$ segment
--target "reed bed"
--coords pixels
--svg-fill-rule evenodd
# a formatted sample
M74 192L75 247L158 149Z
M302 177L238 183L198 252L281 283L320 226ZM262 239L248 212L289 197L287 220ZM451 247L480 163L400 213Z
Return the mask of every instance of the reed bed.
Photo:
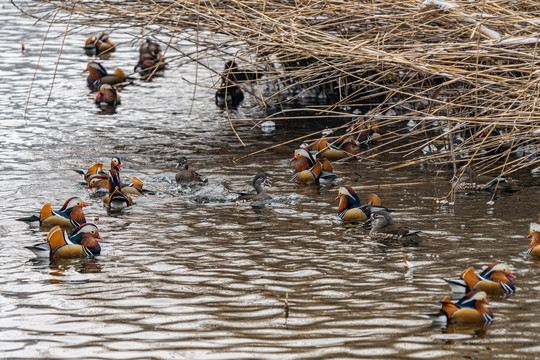
M156 35L183 55L174 62L178 66L191 61L208 68L208 57L237 61L240 71L258 72L265 75L246 82L244 87L267 113L265 119L257 119L256 125L266 119L280 120L289 117L291 109L300 107L312 117L342 118L344 125L336 130L334 139L348 132L359 131L350 125L375 122L384 134L373 151L358 156L364 159L380 159L383 153L402 154L387 166L399 167L422 163L451 164L455 170L471 164L479 173L489 172L494 175L507 175L524 168L539 170L540 111L538 106L540 77L538 52L540 1L523 0L447 1L432 0L314 1L179 1L73 1L47 0L19 6L26 12L45 20L71 22L71 27L109 24L112 29L119 26L138 29L138 33ZM194 44L196 50L188 54L180 44ZM198 78L197 84L208 84L210 79ZM237 122L246 119L231 119L232 127ZM219 80L212 83L217 89Z

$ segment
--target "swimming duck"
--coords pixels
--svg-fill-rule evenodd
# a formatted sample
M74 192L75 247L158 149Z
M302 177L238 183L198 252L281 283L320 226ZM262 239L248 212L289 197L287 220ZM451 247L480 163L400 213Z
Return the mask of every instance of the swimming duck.
M98 93L96 95L95 100L95 104L101 107L106 107L115 106L120 104L120 97L114 87L108 84L102 84L99 89Z
M369 121L367 122L363 122L360 124L356 124L351 127L350 131L357 133L356 140L359 144L370 145L372 141L378 141L381 137L380 131L378 127L374 122Z
M100 55L104 53L109 53L115 51L115 46L109 39L109 35L106 33L101 33L98 37L94 36L89 37L86 41L84 48L85 52L89 55Z
M121 163L121 159L116 156L111 159L111 167L109 171L109 178L108 187L109 193L103 198L103 202L110 208L115 209L120 209L132 205L132 200L130 196L126 194L122 191L122 183L120 177L120 171L122 168Z
M235 84L229 80L228 82L222 81L222 83L215 95L215 102L217 106L222 107L230 106L232 107L236 107L243 101L244 97L243 91L239 85Z
M157 54L148 52L140 55L138 63L134 66L134 72L138 72L142 77L147 77L151 75L155 74L164 70L167 64L163 60L161 54Z
M100 253L99 243L97 248L92 246L92 239L103 239L99 234L99 230L95 224L85 223L78 226L72 233L68 238L69 243L76 245L83 245L89 248L93 249L92 254L96 255ZM48 241L32 246L25 247L30 250L38 257L50 257L53 253L51 251L51 247ZM58 255L63 252L68 249L63 249ZM78 249L75 249L75 253L77 253Z
M372 238L384 240L398 240L402 242L417 243L423 240L418 234L421 230L411 230L406 227L399 227L394 224L391 214L386 211L379 211L371 214L370 220L372 223L372 228L369 234Z
M161 47L159 43L154 41L149 38L147 38L141 45L139 48L139 54L143 54L147 53L156 54L160 58L162 58L161 51L162 51Z
M177 183L190 183L205 182L202 178L197 172L190 169L189 168L188 160L185 156L181 156L178 160L176 167L178 169L176 174L175 179Z
M473 267L470 267L461 273L459 279L444 279L450 286L453 292L457 293L477 290L486 292L489 295L497 295L510 294L515 291L515 287L510 278L515 278L515 276L511 273L508 265L500 262L494 262L484 269L480 275L476 274Z
M87 225L86 229L90 229L94 227L96 231L92 230L81 233L79 244L72 242L65 232L63 232L59 225L52 228L47 237L47 241L49 245L49 256L52 258L61 258L84 257L92 256L100 254L101 248L96 238L102 239L101 238L94 224L83 224ZM38 256L43 256L44 254L43 246L38 245L40 248L27 247Z
M271 182L268 178L263 172L259 174L255 175L252 181L252 185L257 193L255 194L241 194L237 199L237 201L245 202L250 201L259 201L273 199L264 189L264 185L270 186Z
M456 303L451 303L451 299L448 295L443 299L441 309L438 314L429 314L433 321L449 324L454 323L491 323L494 317L491 311L487 306L487 294L483 291L470 291Z
M328 144L327 138L322 138L316 141L312 146L312 150L317 151L320 157L328 159L330 161L335 161L347 158L353 155L357 154L357 152L354 148L353 144L356 142L352 136L343 138L345 139L339 139L342 140L337 147Z
M41 227L51 227L55 226L70 227L76 227L86 222L85 215L82 208L90 205L85 203L78 197L73 197L68 199L60 210L56 212L52 211L51 204L49 203L45 204L41 209L39 217L35 215L30 217L17 219L18 220L28 222L39 221Z
M532 237L529 247L527 251L527 254L540 257L540 223L536 222L532 222L534 223L530 223L530 233L528 237Z
M323 161L325 162L317 161L306 149L296 149L292 161L296 160L295 170L293 174L292 180L302 183L318 183L320 179L327 181L333 181L338 176L332 173L333 169L332 166L328 160Z
M89 87L93 90L99 90L100 86L104 84L114 85L122 83L129 79L121 69L116 69L114 74L108 74L107 70L99 63L94 61L88 62L86 69L82 72L89 72L87 79L87 83Z
M100 194L105 195L105 193L109 191L109 178L99 175L95 175L90 179L89 184L87 191L94 190L96 195ZM133 177L132 182L127 185L122 184L122 192L132 195L145 195L145 189L143 189L143 182L139 179L137 177Z
M484 190L489 191L495 191L496 188L499 191L513 192L517 190L513 184L509 182L507 178L501 177L495 177L484 175L478 175L469 167L459 176L456 175L451 181L455 185L454 190L476 190L480 191Z
M260 78L265 74L258 71L254 71L240 70L236 62L232 61L227 61L225 65L224 70L221 74L224 83L231 81L236 84L253 80Z
M340 186L336 200L340 200L338 208L338 217L347 221L366 221L371 215L374 212L383 210L388 211L388 209L383 207L380 198L375 194L367 194L368 203L364 205L360 205L360 199L351 186L342 187Z
M89 182L92 177L96 175L107 176L103 169L104 164L102 163L96 163L88 168L88 170L73 170L76 172L83 175L85 182Z

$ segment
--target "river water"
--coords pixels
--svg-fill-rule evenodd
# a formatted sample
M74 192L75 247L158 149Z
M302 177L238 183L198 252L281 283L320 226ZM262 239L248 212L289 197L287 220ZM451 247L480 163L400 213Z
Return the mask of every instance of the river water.
M385 205L395 210L395 221L423 231L424 242L413 247L371 240L363 227L343 225L338 217L335 186L307 187L290 182L293 166L289 161L300 141L233 163L233 158L325 127L316 121L278 122L275 131L266 134L249 122L236 122L236 129L247 146L242 146L229 126L227 113L215 106L213 89L189 85L196 80L210 85L218 79L195 65L172 66L152 82L138 81L121 92L122 104L113 115L101 113L94 105L82 73L89 59L81 49L89 30L74 31L68 35L54 76L65 24L53 25L45 43L28 104L28 118L23 118L26 101L48 25L26 17L4 0L0 17L0 45L3 50L0 72L2 100L0 104L0 205L3 215L0 219L0 358L184 359L475 358L535 358L540 357L538 307L540 284L539 262L526 256L528 223L538 219L539 178L527 172L516 174L522 191L497 197L492 206L488 192L458 194L455 205L442 205L433 200L449 191L451 172L446 169L436 172L419 167L389 170L378 162L360 161L334 165L339 178L334 186L414 182L420 185L377 190ZM434 327L426 314L436 312L450 291L442 277L455 277L470 265L479 269L494 261L507 261L516 277L517 294L489 301L496 321L484 329ZM38 259L24 247L40 242L47 233L14 219L36 213L48 201L57 209L71 196L79 196L92 205L84 209L88 219L100 227L102 255L89 259L60 260ZM108 166L111 156L120 156L126 176L137 176L147 184L168 192L136 198L133 206L124 212L109 214L98 198L90 197L80 175L73 171L102 161ZM130 43L134 31L114 31L110 38L120 46L110 59L102 61L107 68L133 69L138 57L138 45ZM234 192L248 190L252 176L262 170L272 179L272 202L261 204L236 204ZM192 167L209 180L204 186L178 187L174 181L176 158L186 155ZM231 112L233 118L261 118L256 102L248 96L240 108ZM220 70L221 60L209 59L209 67ZM288 295L288 318L284 306ZM362 200L368 192L360 190Z

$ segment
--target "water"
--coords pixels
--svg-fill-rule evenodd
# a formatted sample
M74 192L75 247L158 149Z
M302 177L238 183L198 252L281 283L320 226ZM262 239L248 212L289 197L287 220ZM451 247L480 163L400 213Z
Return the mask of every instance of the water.
M497 198L493 206L487 193L459 194L453 207L433 201L449 190L450 171L437 173L420 168L389 170L377 162L336 163L337 185L363 185L420 181L420 185L377 190L385 205L395 210L395 221L424 231L425 242L409 247L370 240L364 228L347 226L339 221L333 186L303 187L290 182L293 165L288 161L300 141L233 163L234 158L324 127L316 122L277 122L275 131L267 135L248 122L236 122L236 129L247 146L242 147L229 125L226 112L215 107L212 89L194 88L184 80L195 81L195 65L173 66L152 82L137 82L121 91L122 104L113 115L103 114L94 106L82 72L89 58L81 50L86 36L100 31L72 33L66 39L50 99L47 103L65 25L54 25L46 42L30 98L27 121L23 117L28 91L47 27L24 16L4 0L0 25L2 100L0 107L0 205L4 215L0 220L0 275L0 351L2 358L66 358L129 359L152 358L242 359L413 358L534 358L539 357L537 309L540 263L526 256L528 223L538 218L538 179L525 172L519 175L522 191ZM441 278L454 277L471 265L479 269L496 260L508 262L517 278L517 294L490 302L496 321L485 329L434 328L426 314L436 312L449 288ZM42 241L46 233L14 219L35 213L48 201L57 209L71 196L80 196L92 205L86 209L87 218L100 226L102 254L93 259L40 260L24 247ZM163 193L135 198L135 205L122 213L108 214L99 198L90 197L80 175L73 171L100 162L107 164L112 156L121 156L125 175L140 177L145 183L178 196ZM248 190L252 176L263 170L272 180L272 202L260 204L236 204L234 192ZM130 46L131 32L116 31L110 38L121 46L103 65L131 70L137 60L137 45ZM174 164L179 155L187 155L192 167L209 180L206 186L179 188L174 182ZM248 96L241 107L231 113L235 119L261 117L254 100ZM200 67L197 79L210 85L218 80ZM211 67L221 69L221 61L210 59ZM285 296L288 294L289 316L285 319ZM404 254L411 266L404 269ZM368 191L358 191L363 200ZM397 158L396 153L381 160Z

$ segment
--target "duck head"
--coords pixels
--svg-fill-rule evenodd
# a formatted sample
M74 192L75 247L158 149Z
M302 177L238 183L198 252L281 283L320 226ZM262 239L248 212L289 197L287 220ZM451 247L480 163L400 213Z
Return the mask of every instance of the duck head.
M505 275L512 278L515 278L515 274L514 276L510 271L510 267L507 264L499 262L495 262L491 264L484 270L483 270L480 276L485 277L491 277L492 274L497 271L500 271Z
M305 149L299 149L295 150L293 158L292 157L290 161L293 161L301 159L303 157L304 157L309 160L311 166L315 165L316 161L309 151Z
M99 234L99 230L97 226L95 224L89 223L85 223L78 226L69 237L70 240L74 242L79 243L81 242L84 235L87 234L91 237L94 238L101 239L102 241L102 237Z
M117 170L122 170L121 161L122 160L118 157L116 156L111 159L111 169Z
M185 156L181 156L178 160L178 162L176 166L176 168L187 170L188 170L188 160Z
M86 69L82 72L98 73L102 76L108 75L106 70L100 63L93 61L92 61L88 63Z
M271 182L268 178L264 173L260 173L260 174L255 175L252 181L253 186L257 191L259 194L263 189L265 184L266 185L271 186Z
M75 208L82 208L90 205L83 202L83 200L78 197L73 197L68 199L60 210L62 212L70 211Z
M360 200L356 193L354 192L353 188L349 186L344 186L346 187L340 187L338 193L338 194L335 200L337 200L343 197L347 198L348 204L360 204Z

